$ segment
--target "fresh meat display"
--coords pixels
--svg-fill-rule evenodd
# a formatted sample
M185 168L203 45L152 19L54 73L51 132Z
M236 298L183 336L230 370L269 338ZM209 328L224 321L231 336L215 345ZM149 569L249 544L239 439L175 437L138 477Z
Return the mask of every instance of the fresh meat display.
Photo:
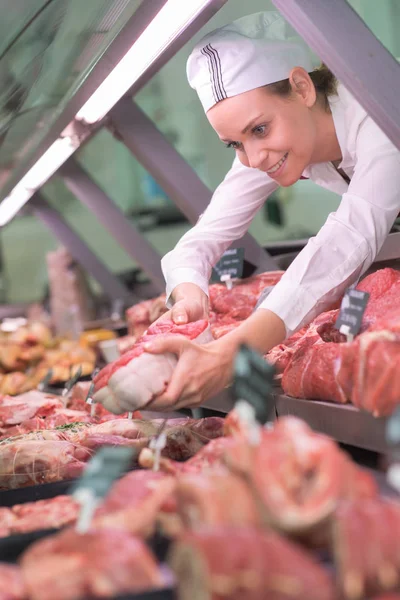
M78 477L82 472L86 463L97 449L103 446L115 446L120 445L132 447L137 451L137 459L141 450L147 447L160 428L162 420L152 420L114 419L98 424L78 424L57 429L36 431L2 441L0 445L0 488L15 488ZM168 420L165 427L166 444L161 454L173 460L181 461L192 457L210 441L223 435L223 419L215 416L198 420L186 418Z
M97 510L94 522L94 527L110 527L124 530L136 535L149 536L154 532L156 522L162 513L167 513L175 510L175 498L176 478L158 472L138 470L128 474L115 483L101 506Z
M156 561L151 552L142 541L119 529L102 529L81 534L69 529L39 541L30 546L20 561L22 572L30 600L85 600L89 597L113 597L119 594L136 592L163 587L163 579Z
M42 483L46 483L79 477L82 473L86 463L92 454L89 449L67 441L40 441L28 440L0 444L0 488L12 489Z
M0 509L0 534L2 538L11 535L25 533L39 529L46 529L59 528L76 522L80 507L77 502L70 496L65 496L61 495L50 499L36 501L18 505L8 508L4 507Z
M369 301L363 318L361 332L352 343L345 342L343 337L334 328L337 311L322 314L304 330L302 336L296 334L282 345L272 350L267 356L278 366L283 367L282 388L288 395L296 397L336 401L341 403L352 402L355 406L371 412L375 416L389 416L400 402L400 273L392 269L384 269L370 275L360 282L357 289L370 293ZM326 322L321 327L321 321L325 318Z
M156 323L148 329L147 333L138 340L133 349L122 355L119 359L108 365L94 378L95 390L93 398L96 402L100 402L108 410L117 414L127 411L143 408L159 395L165 391L177 363L176 355L170 354L157 355L146 353L144 349L144 344L158 336L181 335L197 343L205 343L212 340L212 335L206 320L196 322L178 326L171 321L167 321Z
M18 566L0 563L0 600L27 600L26 589L23 580L21 570Z
M271 430L263 429L259 445L250 445L246 437L241 434L212 441L193 458L181 464L165 459L161 460L160 467L164 472L178 475L178 500L183 497L182 506L188 501L181 515L183 522L201 524L201 519L214 524L219 517L223 523L248 520L248 524L259 522L268 523L280 531L295 536L303 537L320 529L322 539L326 533L326 528L340 502L345 499L354 498L363 499L377 496L377 488L372 476L355 465L348 457L331 439L313 432L305 423L294 417L285 417L278 420ZM139 458L140 464L145 467L153 466L151 450L144 449ZM241 498L239 507L233 498L235 494ZM201 474L197 477L185 479L186 474ZM227 508L227 497L231 497L231 507ZM230 478L234 475L240 479L240 483ZM216 493L210 494L212 485ZM206 505L212 496L211 506ZM247 487L248 494L241 483Z
M314 558L303 549L272 532L261 532L254 529L226 527L186 533L175 543L170 555L169 562L178 580L178 600L220 600L224 598L232 600L336 600L335 589L331 576Z
M379 498L368 501L343 503L337 511L333 528L333 540L335 563L338 580L344 597L348 600L362 600L366 597L381 592L393 590L398 591L400 584L400 557L399 553L400 519L400 504L394 501Z

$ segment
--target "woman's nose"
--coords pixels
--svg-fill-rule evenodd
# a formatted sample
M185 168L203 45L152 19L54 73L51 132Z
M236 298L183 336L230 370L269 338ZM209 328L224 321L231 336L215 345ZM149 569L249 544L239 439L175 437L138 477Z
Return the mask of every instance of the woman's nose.
M249 167L259 169L266 161L268 157L268 152L264 149L253 149L247 151L247 155Z

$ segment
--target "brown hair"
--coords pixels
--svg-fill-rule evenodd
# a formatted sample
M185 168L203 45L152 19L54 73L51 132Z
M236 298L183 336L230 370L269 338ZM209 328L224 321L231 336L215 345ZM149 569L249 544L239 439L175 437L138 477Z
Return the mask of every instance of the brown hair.
M322 62L320 66L309 73L311 79L319 96L323 99L326 108L328 108L328 97L337 93L337 81L335 76L325 64ZM290 95L292 91L291 85L289 79L286 79L266 86L269 92L284 97L286 97Z

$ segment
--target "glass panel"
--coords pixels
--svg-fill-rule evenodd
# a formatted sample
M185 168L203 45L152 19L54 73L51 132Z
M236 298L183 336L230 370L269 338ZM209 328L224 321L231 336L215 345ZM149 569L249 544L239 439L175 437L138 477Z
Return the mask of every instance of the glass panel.
M4 185L14 168L27 158L45 135L85 76L138 6L140 0L70 0L61 2L17 1L9 2L0 22L0 40L2 40L0 58L0 186Z

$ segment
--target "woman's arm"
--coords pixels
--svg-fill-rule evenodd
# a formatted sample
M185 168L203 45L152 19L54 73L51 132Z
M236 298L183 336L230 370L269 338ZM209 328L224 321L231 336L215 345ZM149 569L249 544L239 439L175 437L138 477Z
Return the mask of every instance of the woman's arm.
M233 241L241 238L247 230L254 216L272 192L278 188L277 184L263 172L243 166L238 159L234 160L233 166L215 192L208 207L196 225L185 234L174 249L162 258L162 267L167 286L167 300L178 285L184 283L196 284L204 293L208 295L208 284L212 268Z

